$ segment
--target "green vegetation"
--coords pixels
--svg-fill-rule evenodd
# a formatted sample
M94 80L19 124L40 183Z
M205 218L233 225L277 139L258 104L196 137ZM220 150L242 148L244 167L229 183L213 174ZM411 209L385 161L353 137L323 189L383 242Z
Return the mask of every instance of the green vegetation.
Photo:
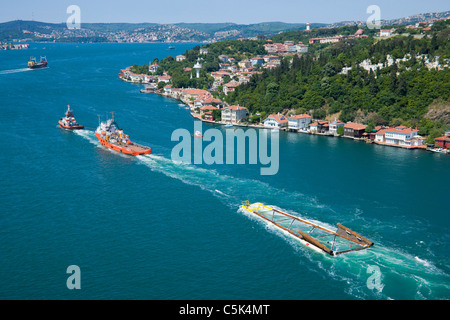
M370 37L363 39L347 39L331 45L311 45L319 48L300 57L295 56L283 59L280 67L262 74L253 76L250 82L237 88L235 92L225 97L228 103L244 105L253 113L264 111L268 113L284 112L288 110L304 109L316 118L322 118L337 114L342 122L355 121L373 125L395 125L418 126L421 134L442 133L450 124L448 113L440 118L431 120L426 117L430 105L438 99L448 107L450 103L450 69L446 68L442 70L428 69L425 64L427 56L429 61L438 56L441 64L449 64L450 52L450 43L448 39L450 21L437 21L428 35L419 39L412 36L399 36L381 40ZM372 64L382 63L385 67L369 72L359 66L364 59L370 59ZM351 26L323 31L327 35L340 34L347 30L351 35L355 30ZM305 39L305 31L300 38L291 38L286 34L275 36L279 41ZM401 61L388 67L387 62L388 54L394 59L411 58L406 61ZM354 67L346 74L340 73L344 67Z

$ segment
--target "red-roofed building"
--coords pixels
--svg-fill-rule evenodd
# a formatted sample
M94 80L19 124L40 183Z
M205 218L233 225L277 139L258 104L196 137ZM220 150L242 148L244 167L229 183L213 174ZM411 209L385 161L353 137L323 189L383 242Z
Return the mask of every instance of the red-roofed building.
M345 124L344 127L344 135L345 137L358 138L362 138L363 135L367 126L362 124L349 122L350 123Z
M434 141L435 141L435 145L446 149L450 149L450 131L448 131L444 136L436 138Z
M234 123L238 123L246 119L248 114L248 110L244 107L234 105L231 106L222 108L221 117L222 121L227 122Z
M298 115L288 116L288 123L289 129L298 130L300 130L308 128L308 127L311 122L311 116L310 116L306 114L302 114Z
M264 121L264 127L269 128L280 128L288 126L289 121L285 116L280 113L276 114L272 114L267 117Z

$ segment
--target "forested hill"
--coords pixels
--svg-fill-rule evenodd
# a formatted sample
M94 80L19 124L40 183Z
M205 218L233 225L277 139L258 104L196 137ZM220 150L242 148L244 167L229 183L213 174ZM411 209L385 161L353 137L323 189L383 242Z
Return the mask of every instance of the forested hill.
M253 113L264 112L265 114L283 112L310 113L315 118L338 118L342 121L356 121L374 125L396 125L419 126L420 133L428 135L435 129L441 132L450 125L450 71L449 67L450 49L449 37L450 31L450 20L442 20L435 23L425 35L400 35L384 39L371 36L361 39L346 39L334 44L310 44L310 52L299 57L295 56L283 59L280 67L270 71L266 70L260 75L254 75L249 83L237 87L235 92L228 95L225 100L230 103L244 105ZM273 40L306 40L307 32L293 32L275 36ZM349 26L327 30L326 32L338 34L348 31Z

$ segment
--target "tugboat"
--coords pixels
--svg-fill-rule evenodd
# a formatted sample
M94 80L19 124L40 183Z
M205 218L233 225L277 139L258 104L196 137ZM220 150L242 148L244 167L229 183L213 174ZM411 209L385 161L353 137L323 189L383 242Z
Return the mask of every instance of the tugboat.
M119 128L117 124L114 120L114 113L112 119L109 119L105 122L100 122L99 118L99 125L95 132L96 136L102 145L118 152L126 154L135 156L149 154L151 153L151 148L144 146L140 145L130 141L129 136L124 134L122 129Z
M77 130L84 129L84 126L77 123L73 115L73 111L71 109L69 104L68 107L68 108L65 114L65 117L60 119L59 119L58 123L61 128L68 130Z
M36 62L36 58L32 57L30 57L30 59L28 62L28 68L32 69L36 69L48 67L47 66L48 63L46 57L41 57L41 59L39 63Z

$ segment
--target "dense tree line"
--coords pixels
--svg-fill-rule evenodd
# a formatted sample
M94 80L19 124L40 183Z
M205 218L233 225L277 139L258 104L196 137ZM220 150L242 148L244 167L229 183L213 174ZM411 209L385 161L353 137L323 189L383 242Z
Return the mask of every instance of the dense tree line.
M280 67L270 71L264 71L262 75L253 76L249 83L240 86L226 98L229 103L245 105L253 113L273 113L294 110L299 113L308 112L316 118L324 118L330 115L338 114L340 120L345 122L359 120L371 125L398 125L419 126L421 134L429 134L434 128L441 132L449 126L448 117L434 122L424 118L431 103L438 99L450 105L450 68L442 70L428 69L425 65L426 59L433 60L436 56L441 64L449 64L450 50L448 35L450 31L449 22L439 21L429 35L418 39L413 36L401 36L380 40L370 37L363 39L347 39L331 45L324 46L300 57L296 56L283 59ZM373 64L381 63L383 67L368 71L358 65L367 58ZM406 59L388 66L388 57L395 59ZM276 37L277 41L293 39L284 34ZM323 35L334 35L336 30L325 30ZM352 67L347 74L341 72L344 67ZM352 33L356 29L347 27L342 30Z

